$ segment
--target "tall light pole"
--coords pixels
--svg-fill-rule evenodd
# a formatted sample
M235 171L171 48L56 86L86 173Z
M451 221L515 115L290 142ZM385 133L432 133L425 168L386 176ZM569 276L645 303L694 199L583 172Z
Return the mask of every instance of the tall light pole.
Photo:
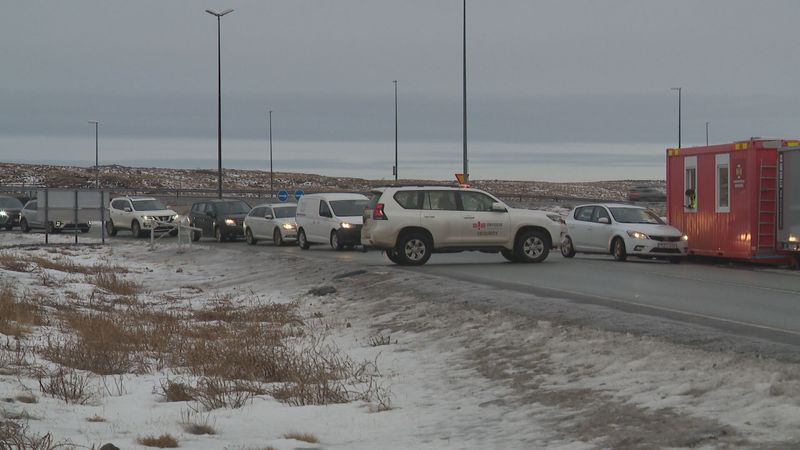
M398 118L397 95L397 85L398 81L394 80L394 95L395 129L395 159L394 170L395 181L398 182L398 174L399 170L398 163Z
M465 185L469 180L467 146L467 81L466 58L466 0L463 0L463 169L464 181Z
M681 101L682 87L674 87L670 89L672 90L676 90L678 93L678 147L680 150L681 146Z
M221 17L234 11L232 9L228 9L222 12L218 13L209 9L204 10L210 14L217 17L218 23L218 197L222 199L222 148L221 125L221 21Z
M270 179L271 197L274 197L274 184L273 163L273 157L272 134L272 115L273 111L269 109L269 134L270 168Z
M710 122L705 122L706 140L706 145L708 148L709 144L709 126Z
M95 166L96 184L96 188L99 189L99 162L98 139L98 133L99 121L91 121L91 120L87 122L90 124L94 124L95 126Z

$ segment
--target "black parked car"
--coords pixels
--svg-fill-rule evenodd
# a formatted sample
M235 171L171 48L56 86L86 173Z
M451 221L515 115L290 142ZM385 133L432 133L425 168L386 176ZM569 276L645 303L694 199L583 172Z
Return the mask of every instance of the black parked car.
M665 192L655 187L649 186L633 186L628 193L628 199L631 201L638 201L661 202L667 201Z
M193 203L189 216L191 227L201 228L202 232L192 231L192 238L195 242L204 236L213 237L220 243L228 239L235 239L244 236L243 221L251 209L250 205L243 201L232 199L215 199Z
M3 227L7 230L11 230L15 226L19 226L20 214L23 207L22 203L16 198L8 196L0 196L0 227Z

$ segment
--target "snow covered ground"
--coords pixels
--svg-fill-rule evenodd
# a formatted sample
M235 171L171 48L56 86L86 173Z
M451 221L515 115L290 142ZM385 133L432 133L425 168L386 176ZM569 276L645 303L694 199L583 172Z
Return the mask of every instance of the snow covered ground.
M315 448L326 449L648 449L699 448L783 449L800 448L800 371L796 365L746 355L710 352L649 338L548 321L493 309L487 300L518 296L520 301L537 301L536 297L461 284L387 267L377 269L345 264L335 266L294 249L255 250L241 243L199 245L179 254L173 238L150 252L147 241L114 238L108 246L43 246L43 236L2 233L0 239L0 285L42 306L39 319L0 317L0 331L10 333L16 324L23 328L18 337L0 335L0 410L6 419L28 427L27 436L51 434L53 442L68 442L76 448L97 448L108 441L123 449L145 449L139 439L169 434L181 448L246 450ZM369 373L347 386L364 389L364 380L368 380L369 395L357 395L346 403L294 406L269 394L271 384L238 407L205 408L200 400L166 401L163 388L167 379L195 383L200 377L178 364L144 364L122 374L95 374L82 370L74 372L88 380L86 390L92 394L85 404L68 403L44 392L35 370L57 370L52 359L65 360L64 355L46 351L70 342L78 322L63 319L76 310L86 314L167 313L194 320L225 302L243 310L271 303L290 306L302 320L298 334L289 333L288 346L301 347L318 338L343 359ZM189 424L209 426L215 434L189 433ZM116 284L100 283L103 270L116 274ZM55 236L55 241L71 242L67 236Z

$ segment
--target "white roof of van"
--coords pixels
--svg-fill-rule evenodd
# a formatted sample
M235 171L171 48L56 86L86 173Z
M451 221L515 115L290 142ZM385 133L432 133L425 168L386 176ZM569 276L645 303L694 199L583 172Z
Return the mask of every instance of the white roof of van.
M369 200L365 195L354 193L316 193L314 194L308 194L302 197L301 196L301 201L304 198L321 198L329 201L342 200Z

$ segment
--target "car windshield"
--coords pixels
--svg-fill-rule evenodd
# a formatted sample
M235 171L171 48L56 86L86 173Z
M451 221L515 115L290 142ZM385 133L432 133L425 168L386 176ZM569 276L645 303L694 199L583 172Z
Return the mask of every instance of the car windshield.
M153 199L151 200L132 200L134 210L139 211L151 211L162 210L166 209L162 203L158 200Z
M230 201L226 202L220 202L215 205L218 213L223 214L235 214L248 213L251 208L246 202L242 201Z
M612 207L610 208L611 213L616 221L622 223L654 224L665 224L656 214L649 210L637 208L617 207Z
M339 217L361 216L368 204L369 200L363 199L358 200L344 200L330 201L331 206L335 215Z
M285 218L291 218L296 216L296 206L287 206L285 207L277 207L273 208L276 219Z
M0 208L8 208L21 209L23 205L20 201L15 198L11 197L0 197Z

